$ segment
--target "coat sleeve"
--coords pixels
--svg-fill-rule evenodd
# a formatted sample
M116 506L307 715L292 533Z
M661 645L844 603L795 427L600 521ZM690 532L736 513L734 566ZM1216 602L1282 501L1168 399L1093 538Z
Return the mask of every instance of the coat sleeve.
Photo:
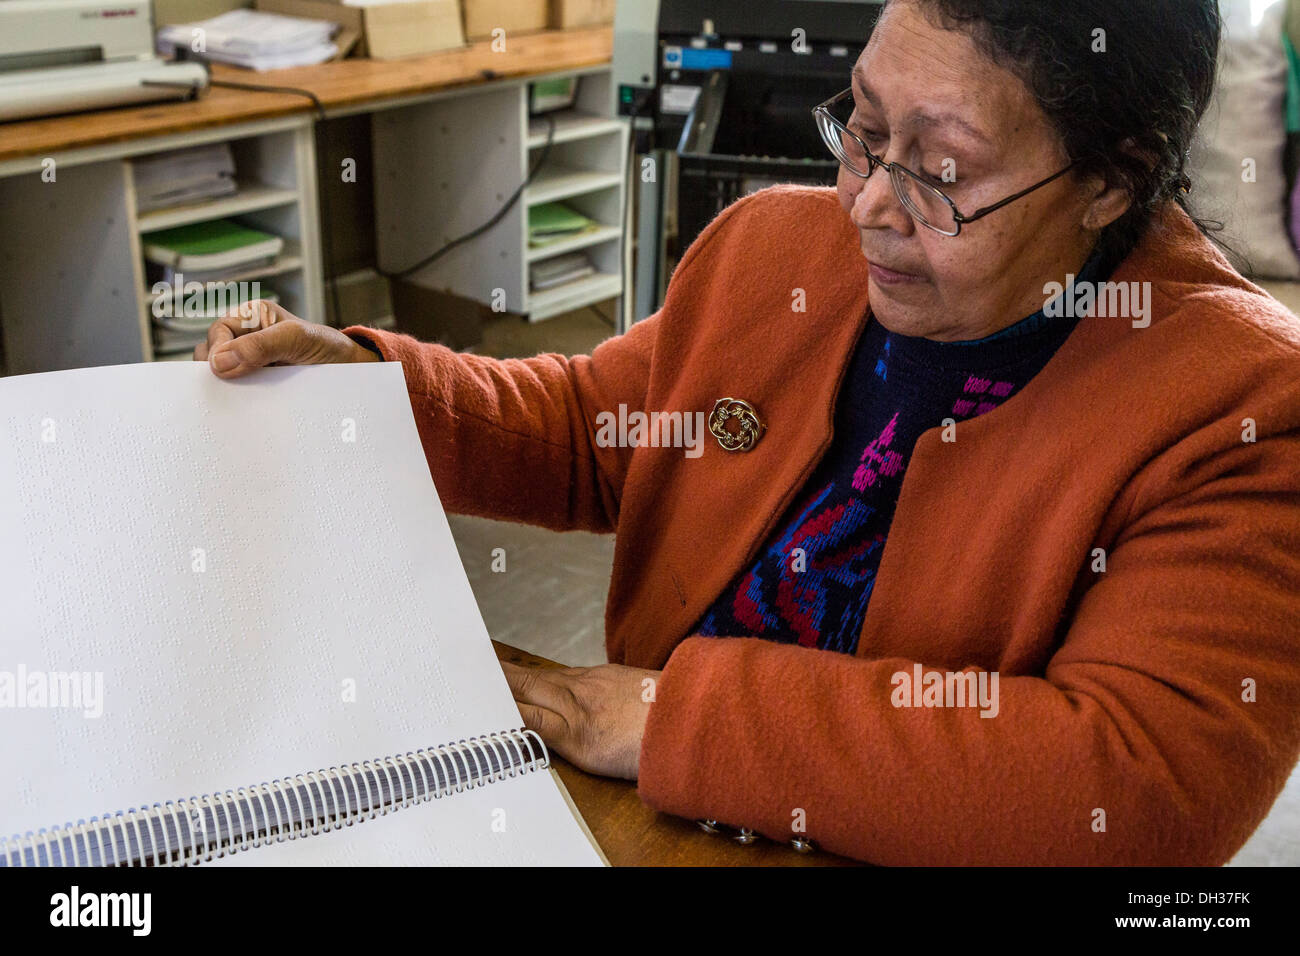
M386 360L401 362L419 434L439 496L447 511L531 524L556 530L615 531L631 449L601 447L596 440L596 417L605 410L617 414L620 403L632 410L644 408L659 321L658 313L599 345L590 356L566 357L552 352L525 359L498 359L457 352L439 344L423 343L409 336L356 326L343 330L355 340L378 350Z
M1002 676L997 717L983 718L977 708L896 708L892 675L913 670L914 660L857 658L752 639L689 638L674 651L659 683L643 741L639 787L644 802L669 813L751 827L775 839L789 840L801 819L807 836L826 849L879 864L1101 864L1222 865L1266 816L1300 752L1300 433L1227 451L1196 484L1129 520L1110 551L1107 570L1083 593L1042 676Z

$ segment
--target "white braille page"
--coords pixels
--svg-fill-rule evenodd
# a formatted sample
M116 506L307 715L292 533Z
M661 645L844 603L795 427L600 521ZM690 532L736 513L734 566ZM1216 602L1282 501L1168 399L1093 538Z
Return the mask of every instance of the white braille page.
M422 453L400 365L393 363L265 369L239 381L219 381L203 362L132 365L0 378L0 778L0 836L20 834L118 811L227 790L521 727L522 722L490 644ZM248 863L599 863L548 773L534 773L398 811L333 833L238 854ZM102 674L102 699L68 707L70 685L41 705L40 675L76 673L88 697Z

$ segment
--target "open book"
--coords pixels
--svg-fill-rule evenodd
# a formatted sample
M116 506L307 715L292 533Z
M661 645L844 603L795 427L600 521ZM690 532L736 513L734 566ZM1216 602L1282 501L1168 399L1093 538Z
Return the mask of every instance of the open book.
M559 784L540 739L525 730L489 641L424 459L399 364L266 369L238 382L220 381L201 363L158 363L0 378L0 732L0 865L150 865L203 862L268 865L435 864L600 864L603 859Z

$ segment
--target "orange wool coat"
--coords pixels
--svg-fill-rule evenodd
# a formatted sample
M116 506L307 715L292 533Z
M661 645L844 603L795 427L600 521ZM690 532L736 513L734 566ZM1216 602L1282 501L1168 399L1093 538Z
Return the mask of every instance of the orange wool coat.
M402 364L430 469L446 509L553 528L618 532L606 620L609 660L663 671L644 737L638 790L649 805L670 813L752 827L777 840L800 834L828 849L880 864L1223 864L1267 813L1300 753L1300 321L1235 272L1172 204L1111 281L1152 283L1149 328L1119 318L1085 317L1043 371L1000 408L956 426L954 442L935 429L922 434L910 457L856 656L755 640L692 637L690 627L758 551L831 443L836 393L868 314L866 271L855 232L830 189L768 189L731 206L694 242L677 269L660 312L584 356L493 360L362 327L346 330ZM709 412L722 396L750 401L768 428L751 452L727 452L711 437L698 459L678 449L600 447L597 415L628 410ZM973 708L895 706L893 674L980 669L999 674L999 713L990 720ZM793 289L805 290L806 312L792 311Z

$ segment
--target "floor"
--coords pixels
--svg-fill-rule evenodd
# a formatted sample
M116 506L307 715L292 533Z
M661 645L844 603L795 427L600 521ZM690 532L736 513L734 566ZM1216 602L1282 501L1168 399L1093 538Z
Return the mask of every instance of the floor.
M462 515L447 516L469 580L490 635L497 640L573 667L604 663L604 613L615 539L583 532L558 533L544 529ZM474 352L499 358L530 357L547 351L567 355L588 354L603 340L613 335L613 303L608 303L531 325L512 315L493 318L484 326L484 341ZM505 549L505 570L494 572L492 555L495 548Z

